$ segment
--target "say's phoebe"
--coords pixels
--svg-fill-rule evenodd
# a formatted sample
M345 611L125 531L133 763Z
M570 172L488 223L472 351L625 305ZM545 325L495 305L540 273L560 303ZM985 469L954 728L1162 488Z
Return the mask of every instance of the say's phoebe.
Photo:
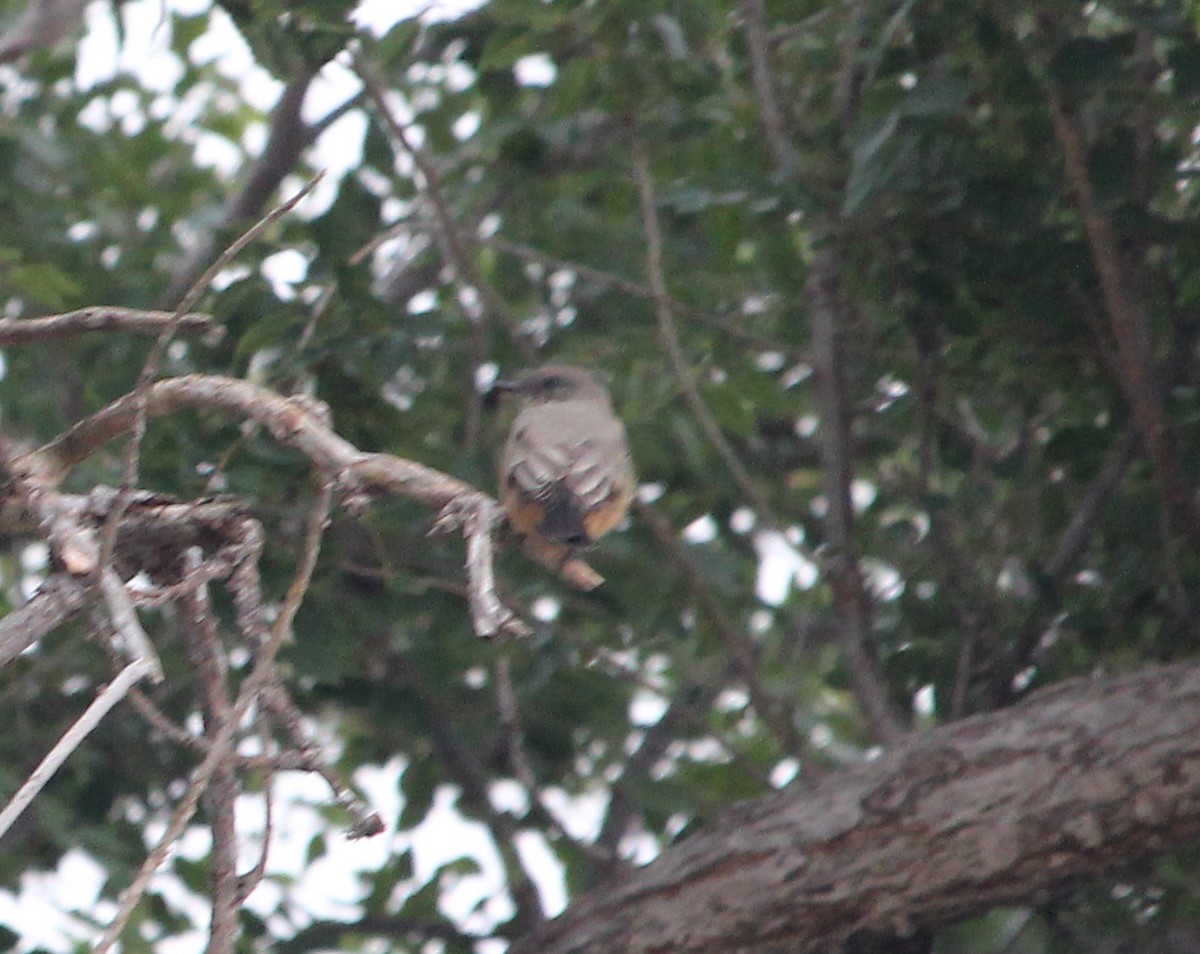
M565 557L578 548L585 547L614 528L627 513L636 483L625 429L614 413L609 392L585 369L565 365L550 365L535 369L514 382L500 381L496 387L517 394L523 406L515 419L499 461L500 497L514 531L537 544L548 545Z

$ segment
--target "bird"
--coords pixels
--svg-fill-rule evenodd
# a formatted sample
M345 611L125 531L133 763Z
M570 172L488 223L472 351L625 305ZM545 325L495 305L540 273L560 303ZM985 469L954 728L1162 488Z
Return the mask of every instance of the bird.
M566 559L579 550L586 548L620 524L628 512L637 482L625 427L614 412L610 394L591 372L578 366L550 364L531 370L515 380L498 380L496 389L516 395L521 404L499 458L500 497L511 528L529 544Z

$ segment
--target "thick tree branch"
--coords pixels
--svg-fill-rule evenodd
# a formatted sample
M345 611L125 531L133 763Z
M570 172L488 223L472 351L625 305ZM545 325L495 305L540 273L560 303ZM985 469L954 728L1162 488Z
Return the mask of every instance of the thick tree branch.
M904 739L878 759L832 775L813 788L789 791L737 807L616 887L588 895L555 921L512 945L512 954L577 954L668 951L678 954L754 951L769 954L827 951L862 931L907 935L1007 903L1038 897L1077 878L1099 875L1117 864L1179 846L1200 835L1200 672L1190 662L1114 678L1063 682L999 713L971 718Z

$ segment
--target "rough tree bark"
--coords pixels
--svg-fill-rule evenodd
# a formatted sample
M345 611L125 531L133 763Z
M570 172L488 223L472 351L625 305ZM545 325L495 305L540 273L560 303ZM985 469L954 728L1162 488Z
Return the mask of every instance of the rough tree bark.
M860 931L902 935L947 923L994 906L1026 899L1200 836L1200 669L1178 664L1113 678L1068 681L1034 694L1019 706L910 736L877 759L838 773L805 790L799 787L738 807L615 886L588 894L559 918L513 945L511 954L586 954L590 952L828 952Z

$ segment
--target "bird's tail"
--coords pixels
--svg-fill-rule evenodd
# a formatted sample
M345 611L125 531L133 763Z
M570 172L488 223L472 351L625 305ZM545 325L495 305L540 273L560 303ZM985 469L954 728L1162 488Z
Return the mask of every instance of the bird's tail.
M560 485L556 487L547 500L539 531L542 535L551 540L573 546L583 546L592 542L587 532L582 513L577 501L567 488Z

